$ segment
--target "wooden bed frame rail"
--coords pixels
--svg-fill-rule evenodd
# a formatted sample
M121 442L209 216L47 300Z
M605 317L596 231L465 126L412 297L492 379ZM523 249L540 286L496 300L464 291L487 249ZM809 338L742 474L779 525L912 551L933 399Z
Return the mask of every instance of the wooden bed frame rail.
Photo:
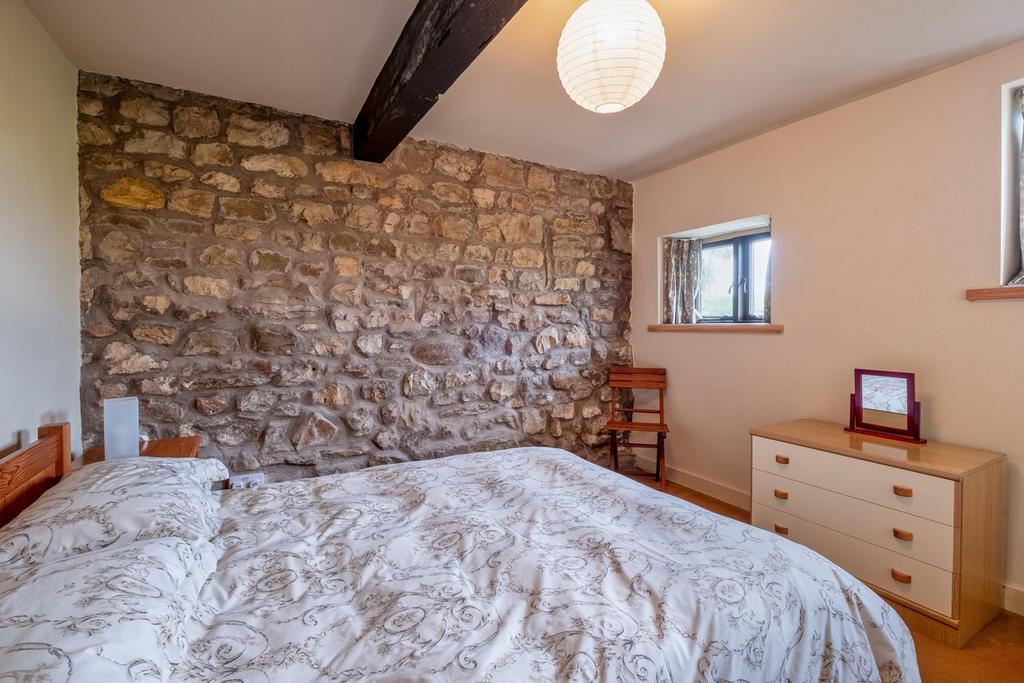
M0 460L0 526L8 523L71 470L71 432L69 422L39 426L37 440Z

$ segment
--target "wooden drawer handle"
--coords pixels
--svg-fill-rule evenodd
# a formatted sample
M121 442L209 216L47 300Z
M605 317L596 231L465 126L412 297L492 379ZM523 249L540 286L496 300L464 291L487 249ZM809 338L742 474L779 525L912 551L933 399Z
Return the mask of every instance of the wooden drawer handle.
M911 584L912 579L911 575L899 571L895 569L891 569L891 575L894 580L901 583L907 584Z
M774 531L781 535L788 535L789 531L788 527L780 524L775 523L774 526Z
M893 487L893 492L896 496L905 497L909 498L913 496L913 490L912 488L895 485Z
M914 537L913 531L912 532L897 528L893 528L893 536L899 540L904 541L913 541Z
M790 458L787 456L779 455L775 455L775 462L779 464L786 465L790 464Z
M774 489L774 497L781 500L788 500L789 496L788 492L778 489Z

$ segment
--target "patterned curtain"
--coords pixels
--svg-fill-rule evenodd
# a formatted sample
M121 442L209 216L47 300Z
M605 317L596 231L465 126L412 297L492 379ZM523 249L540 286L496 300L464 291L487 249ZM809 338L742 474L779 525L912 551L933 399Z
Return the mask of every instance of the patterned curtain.
M691 324L696 322L696 314L695 303L700 274L701 254L701 241L696 239L666 238L664 246L664 295L665 307L663 319L666 324Z
M772 268L774 248L770 248L769 253L766 274L765 292L764 311L764 315L763 319L765 323L771 323L772 305Z
M1024 145L1020 145L1018 149L1018 186L1019 190L1018 197L1019 202L1018 211L1018 231L1020 244L1021 258L1021 271L1016 277L1011 280L1009 284L1014 285L1024 285ZM1024 116L1024 89L1018 90L1018 123L1021 129L1024 129L1024 122L1019 119Z

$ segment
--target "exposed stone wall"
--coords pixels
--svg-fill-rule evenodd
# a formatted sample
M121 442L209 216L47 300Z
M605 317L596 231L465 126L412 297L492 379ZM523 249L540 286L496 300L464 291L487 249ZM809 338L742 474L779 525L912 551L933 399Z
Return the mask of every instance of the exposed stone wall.
M397 461L532 443L562 446L588 458L604 457L609 394L605 385L608 364L628 361L632 192L630 184L434 143L408 140L382 166L351 161L350 126L160 86L83 73L79 89L83 341L82 408L86 444L102 439L102 398L139 395L144 429L155 436L201 433L205 448L236 470L265 469L272 478L291 478Z

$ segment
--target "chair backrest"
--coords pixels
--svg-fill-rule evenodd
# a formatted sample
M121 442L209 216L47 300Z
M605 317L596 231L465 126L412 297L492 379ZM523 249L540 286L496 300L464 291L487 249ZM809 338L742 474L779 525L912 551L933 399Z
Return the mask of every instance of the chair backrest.
M666 386L666 370L662 368L641 368L618 366L612 366L609 371L609 387L616 388L657 389L664 390Z
M657 415L657 424L664 427L665 411L666 368L642 368L618 366L612 366L609 371L609 385L612 390L610 428L617 429L624 429L625 422L637 425L650 423L635 422L632 417L637 414ZM658 391L658 408L642 408L628 407L620 403L619 389L653 389ZM630 418L624 422L620 420L620 414L628 415ZM667 432L667 428L657 430Z

